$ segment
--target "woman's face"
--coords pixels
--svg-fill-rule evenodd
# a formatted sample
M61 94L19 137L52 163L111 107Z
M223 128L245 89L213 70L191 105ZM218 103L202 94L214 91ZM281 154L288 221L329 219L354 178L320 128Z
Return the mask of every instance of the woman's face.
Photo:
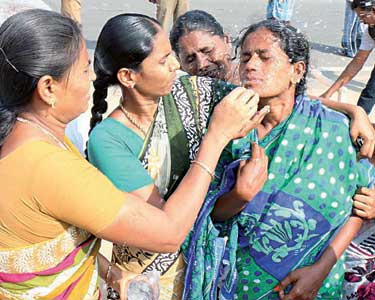
M231 55L231 43L227 37L223 38L217 35L213 35L204 31L193 31L180 38L178 42L179 52L179 59L183 70L192 75L208 76L209 77L225 80L229 71L231 70L231 63L230 59Z
M69 122L87 110L90 99L90 80L92 79L93 73L90 66L90 62L86 46L83 40L78 58L67 73L66 78L62 79L58 84L57 92L57 99L55 110L61 120L65 122Z
M178 61L172 53L171 45L164 31L160 29L160 32L155 35L153 49L147 58L141 63L139 71L136 72L135 87L138 92L146 96L157 97L167 95L171 90L176 78L176 70L180 68Z
M278 96L291 87L291 80L294 75L294 66L289 62L289 58L285 52L280 47L278 39L268 30L264 28L261 28L256 31L248 35L244 41L241 50L240 65L239 69L241 82L244 87L253 89L261 98L274 97Z
M359 8L356 8L355 11L360 19L362 23L370 25L375 25L375 10L373 9L367 10Z

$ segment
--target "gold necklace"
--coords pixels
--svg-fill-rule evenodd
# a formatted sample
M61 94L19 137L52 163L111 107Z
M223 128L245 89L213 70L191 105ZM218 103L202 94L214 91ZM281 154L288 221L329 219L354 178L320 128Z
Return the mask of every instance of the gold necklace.
M122 103L122 101L121 100L119 106L122 111L129 121L143 133L143 134L146 138L148 129L143 128L130 114L124 107Z
M46 135L53 139L58 145L66 150L68 150L68 146L63 142L58 139L53 133L43 126L36 122L31 120L20 117L17 117L16 120L22 123L30 125L37 129L38 129Z

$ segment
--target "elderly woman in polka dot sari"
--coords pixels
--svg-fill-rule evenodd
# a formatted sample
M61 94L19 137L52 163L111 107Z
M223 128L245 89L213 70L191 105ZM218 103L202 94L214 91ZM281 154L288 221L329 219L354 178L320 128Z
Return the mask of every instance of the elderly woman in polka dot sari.
M224 153L204 205L189 237L182 248L188 264L185 281L184 299L239 299L244 300L267 299L307 300L316 299L342 299L345 250L358 232L363 221L352 215L352 198L358 186L370 186L374 181L374 169L367 160L357 161L356 152L349 135L349 123L346 117L304 96L306 74L309 62L309 46L304 36L294 28L276 21L268 20L250 26L244 34L240 42L241 51L240 74L243 85L256 91L260 97L260 106L270 105L271 111L255 131L229 145ZM211 221L221 215L226 204L224 194L234 190L241 176L241 161L249 158L253 153L254 142L263 147L268 158L268 178L262 189L250 202L246 202L241 209L219 224Z

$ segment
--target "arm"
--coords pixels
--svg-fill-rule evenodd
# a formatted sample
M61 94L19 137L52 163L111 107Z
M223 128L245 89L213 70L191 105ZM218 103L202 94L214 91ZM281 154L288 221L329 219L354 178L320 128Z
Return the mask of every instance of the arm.
M237 172L237 178L235 186L230 192L219 198L215 205L214 209L211 215L216 221L224 221L232 217L241 211L246 205L261 189L267 179L267 173L268 159L265 154L264 149L255 143L251 143L252 152L251 159L242 161L241 162Z
M361 107L354 105L330 100L323 98L325 99L321 99L322 103L330 108L341 112L347 115L351 120L350 131L350 135L353 143L359 146L357 140L360 136L363 144L360 148L360 153L361 157L371 158L374 153L375 141L375 131L367 114Z
M153 251L164 251L171 252L177 250L191 227L207 192L211 176L198 165L193 164L176 190L170 197L162 210L149 206L134 196L128 195L126 201L114 222L99 232L97 236L119 243L124 243ZM242 88L238 88L229 95L216 107L207 133L202 142L196 160L204 163L210 170L214 170L221 152L230 139L235 138L240 127L247 132L252 126L248 118L256 112L250 108L258 103L257 97L247 103L245 102L254 94Z
M352 60L341 74L339 77L331 87L320 96L320 98L329 99L332 95L334 93L339 90L342 86L346 85L353 77L357 75L357 74L362 68L368 57L371 52L371 50L367 51L368 50L359 50L355 57Z
M314 300L324 280L328 275L334 265L356 235L359 231L363 221L357 217L350 217L347 223L342 227L337 235L317 262L310 266L298 269L292 272L276 286L274 290L279 292L281 300L287 299L290 300ZM288 295L285 295L284 290L289 284L293 284L293 288Z
M127 194L125 202L117 216L113 222L98 232L97 236L120 244L124 243L152 251L160 251L171 252L177 250L191 227L207 192L211 177L207 172L198 165L192 165L177 189L170 197L162 210L148 205L134 196ZM230 139L245 135L257 123L250 122L249 118L255 113L258 99L252 92L239 87L231 93L216 107L210 123L208 132L202 142L196 160L204 163L209 169L214 170L221 152ZM249 97L254 99L248 102Z

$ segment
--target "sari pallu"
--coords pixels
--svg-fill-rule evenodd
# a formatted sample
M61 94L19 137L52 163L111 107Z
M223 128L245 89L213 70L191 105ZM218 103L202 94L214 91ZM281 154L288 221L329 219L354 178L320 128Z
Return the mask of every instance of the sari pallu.
M317 101L312 101L300 96L296 100L292 114L259 142L254 132L242 139L234 141L221 158L217 172L220 178L212 184L204 205L191 233L184 244L183 249L188 265L186 273L184 299L278 299L278 295L273 290L277 283L295 269L313 264L321 255L335 235L351 215L352 203L351 199L357 186L367 186L374 181L374 170L367 160L357 162L356 153L349 136L348 120L341 114L326 108ZM209 216L217 199L232 188L235 183L236 171L240 161L249 157L250 141L255 141L264 147L269 158L268 179L261 191L253 198L241 213L221 225L213 224ZM326 299L341 299L341 287L343 276L343 260L340 259L324 282L317 298Z
M80 299L99 299L97 254L100 246L100 241L89 233L83 230L71 226L64 233L52 240L29 246L16 249L10 249L0 250L0 299L20 300L43 299L75 300Z

